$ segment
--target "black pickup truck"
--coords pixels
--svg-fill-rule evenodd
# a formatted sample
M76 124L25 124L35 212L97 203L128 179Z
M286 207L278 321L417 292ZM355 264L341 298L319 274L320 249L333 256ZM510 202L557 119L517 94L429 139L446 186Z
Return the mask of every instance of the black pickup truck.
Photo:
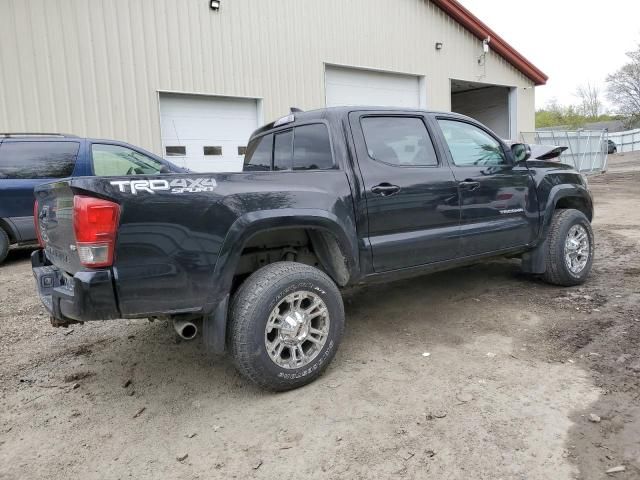
M337 108L292 113L254 132L248 145L243 173L137 175L133 177L86 177L61 180L36 187L36 220L42 249L33 253L32 264L39 294L55 325L120 318L170 319L183 338L193 338L201 327L204 342L212 352L230 351L241 374L271 390L286 390L303 385L318 377L335 355L343 333L345 319L340 290L350 285L401 278L474 263L493 256L521 257L523 270L557 285L569 286L584 282L591 268L594 250L592 200L586 179L568 165L529 159L529 148L523 144L508 146L480 123L458 114L383 108Z

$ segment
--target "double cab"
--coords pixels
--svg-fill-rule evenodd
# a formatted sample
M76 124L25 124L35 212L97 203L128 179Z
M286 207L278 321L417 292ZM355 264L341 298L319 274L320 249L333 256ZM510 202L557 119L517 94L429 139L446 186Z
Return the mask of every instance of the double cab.
M523 270L558 286L584 283L591 268L594 250L592 199L586 179L570 165L531 159L527 144L507 145L489 129L471 118L452 113L372 107L338 107L305 112L296 111L255 131L249 141L242 172L167 175L161 172L131 176L117 174L67 178L36 187L38 227L43 247L31 256L39 296L48 308L54 325L122 318L163 318L172 320L180 336L191 339L201 330L203 341L212 352L229 351L243 376L272 391L296 388L317 378L333 358L343 335L345 317L340 290L351 285L397 279L475 263L488 258L504 256L521 259Z

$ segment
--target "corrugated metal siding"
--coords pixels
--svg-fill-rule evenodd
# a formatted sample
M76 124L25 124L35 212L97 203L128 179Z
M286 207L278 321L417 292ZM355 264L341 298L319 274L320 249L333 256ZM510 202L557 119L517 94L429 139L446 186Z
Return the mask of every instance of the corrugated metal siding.
M293 105L306 109L324 106L324 63L425 75L428 108L448 110L450 106L449 78L520 87L518 93L518 131L534 130L533 83L495 53L487 56L486 70L477 63L482 43L427 0L324 0L223 0L220 12L210 11L207 0L0 0L0 131L56 131L126 140L159 153L161 149L157 91L169 91L262 98L265 122L283 114ZM435 41L444 41L444 49L438 52L434 47Z

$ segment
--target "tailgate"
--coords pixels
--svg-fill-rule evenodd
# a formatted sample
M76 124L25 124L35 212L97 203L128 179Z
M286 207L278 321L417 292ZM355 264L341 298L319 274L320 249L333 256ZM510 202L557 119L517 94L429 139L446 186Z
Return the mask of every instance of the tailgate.
M73 274L82 269L76 248L73 221L73 214L74 194L70 187L70 180L64 180L53 183L45 184L36 188L36 200L38 204L35 220L39 228L46 256L50 262L64 271Z

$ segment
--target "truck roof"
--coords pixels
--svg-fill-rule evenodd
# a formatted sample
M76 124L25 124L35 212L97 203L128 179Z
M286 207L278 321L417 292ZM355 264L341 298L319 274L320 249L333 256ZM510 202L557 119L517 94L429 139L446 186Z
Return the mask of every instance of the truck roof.
M328 107L306 111L293 111L286 115L255 130L250 138L275 128L293 125L300 122L305 122L313 120L338 120L355 111L398 112L411 112L433 114L445 114L462 118L468 118L466 116L452 112L448 112L423 109L395 107L381 106L338 106L334 107Z

